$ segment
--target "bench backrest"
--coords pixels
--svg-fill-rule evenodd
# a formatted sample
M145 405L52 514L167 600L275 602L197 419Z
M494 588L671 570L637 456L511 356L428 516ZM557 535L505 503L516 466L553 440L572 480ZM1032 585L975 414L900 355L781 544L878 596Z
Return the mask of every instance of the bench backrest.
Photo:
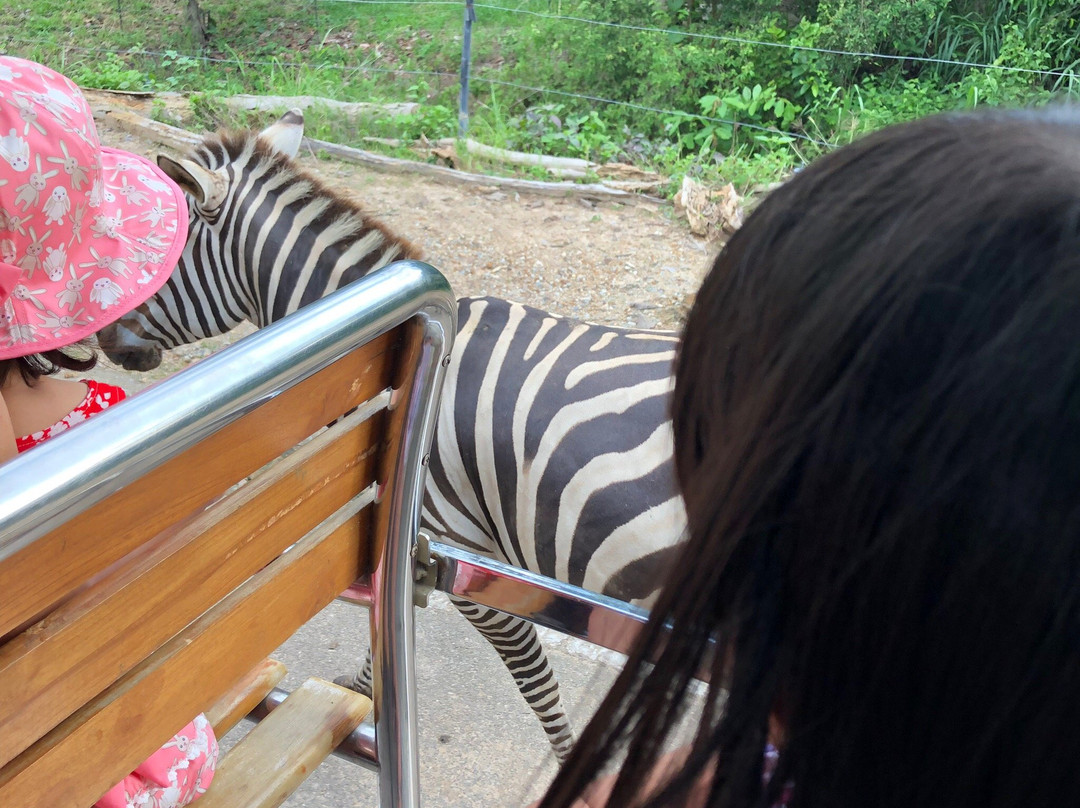
M418 525L424 454L430 441L442 369L454 332L454 302L443 276L419 262L403 262L364 279L147 390L0 468L0 714L0 805L86 808L198 713L206 710L274 649L355 580L370 573L377 645L406 640L389 651L401 666L401 683L378 716L380 761L406 805L415 797L415 750L394 742L394 732L412 737L410 704L393 702L398 689L412 694L410 549Z

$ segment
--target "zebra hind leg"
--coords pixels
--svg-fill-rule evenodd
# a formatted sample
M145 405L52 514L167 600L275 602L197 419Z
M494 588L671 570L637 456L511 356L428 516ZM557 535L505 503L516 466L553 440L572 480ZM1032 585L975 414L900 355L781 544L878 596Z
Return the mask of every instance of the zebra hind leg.
M370 645L366 650L364 661L353 676L342 676L334 679L334 683L342 687L352 690L371 699L373 690L372 657Z
M559 762L564 762L574 742L572 729L560 698L558 683L533 623L467 601L450 598L457 609L493 646L510 672L520 692L541 723Z

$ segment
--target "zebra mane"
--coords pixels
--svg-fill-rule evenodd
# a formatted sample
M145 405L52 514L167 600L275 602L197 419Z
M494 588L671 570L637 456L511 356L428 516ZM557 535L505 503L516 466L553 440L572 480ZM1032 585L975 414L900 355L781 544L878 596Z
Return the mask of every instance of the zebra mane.
M339 240L345 242L353 241L376 229L382 233L386 242L399 245L399 257L403 259L421 259L423 254L421 248L395 233L379 220L369 214L357 201L337 191L301 167L291 158L279 152L258 136L258 132L247 130L227 130L204 136L202 143L194 148L190 159L209 170L215 171L230 163L242 163L251 170L259 169L269 175L276 175L289 184L303 189L300 200L322 199L327 205L313 225L320 226L333 222Z

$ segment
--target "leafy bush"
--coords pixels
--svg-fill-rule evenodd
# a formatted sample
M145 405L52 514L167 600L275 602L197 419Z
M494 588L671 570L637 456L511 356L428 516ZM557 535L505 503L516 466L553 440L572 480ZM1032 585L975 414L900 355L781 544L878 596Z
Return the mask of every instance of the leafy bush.
M839 50L894 55L919 54L924 48L928 28L948 4L948 0L823 0L818 4L816 19L827 32L822 43L827 47ZM874 67L874 60L851 59L834 64L842 65L854 73Z
M514 8L538 13L530 17L484 5L474 28L470 133L491 145L593 159L634 161L666 171L734 180L741 187L776 178L825 149L891 123L949 109L982 105L1039 103L1075 89L1071 71L1080 64L1080 21L1075 0L782 0L559 0L524 0ZM363 138L434 139L457 135L457 71L461 56L461 7L390 5L373 14L356 4L319 2L284 4L270 0L199 0L215 23L206 59L191 56L180 3L174 19L146 0L86 0L74 5L42 0L8 0L0 27L6 50L54 65L86 86L122 90L164 89L200 93L192 102L199 125L263 125L266 121L229 112L218 98L235 92L323 96L345 101L417 101L420 111L407 117L376 116L355 122L312 108L308 127L322 137L364 146ZM837 50L877 53L898 58L836 54ZM924 58L982 63L977 67L928 61ZM558 15L620 24L592 25Z
M153 89L154 82L149 76L138 70L131 67L116 53L107 53L103 59L78 65L69 70L69 77L80 85L97 89L129 91Z

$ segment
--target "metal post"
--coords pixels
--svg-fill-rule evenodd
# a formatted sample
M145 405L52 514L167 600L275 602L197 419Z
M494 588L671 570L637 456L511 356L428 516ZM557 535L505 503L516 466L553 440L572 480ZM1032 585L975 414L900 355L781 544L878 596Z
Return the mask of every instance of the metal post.
M473 4L473 0L466 0L463 30L463 48L460 75L459 122L458 138L463 139L467 136L469 119L468 103L469 83L469 76L471 57L471 47L472 25L476 18Z
M404 403L404 437L397 449L398 460L388 496L388 530L373 572L371 621L373 646L376 742L380 782L380 805L390 808L418 808L420 803L415 672L415 636L413 606L413 568L427 460L435 425L438 398L455 332L455 308L432 306L418 312L421 354Z

